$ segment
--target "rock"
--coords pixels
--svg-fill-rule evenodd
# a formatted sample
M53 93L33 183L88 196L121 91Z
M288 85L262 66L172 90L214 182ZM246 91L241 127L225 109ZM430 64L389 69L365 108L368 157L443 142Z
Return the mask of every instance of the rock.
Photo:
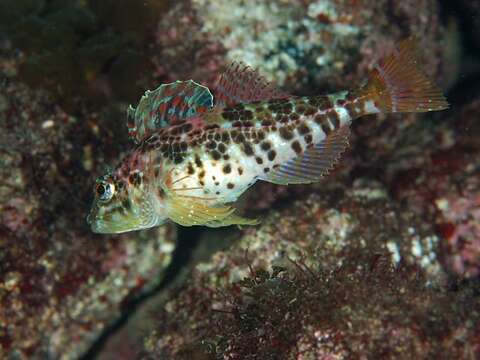
M117 126L110 127L100 120L100 116L84 108L73 116L63 111L45 90L33 90L22 84L10 69L19 65L13 57L1 56L0 61L0 78L6 78L5 86L0 87L0 99L8 99L0 109L0 346L0 357L13 359L42 358L77 358L90 348L104 329L113 324L128 308L131 302L157 285L170 261L175 244L175 232L169 227L119 236L100 236L92 233L85 220L89 208L95 174L125 145L121 136L116 137Z
M311 195L279 211L273 211L260 227L248 229L237 243L227 250L216 253L211 260L197 265L186 285L171 294L163 309L158 309L158 329L145 340L148 354L155 358L189 359L195 353L199 359L231 358L242 359L253 357L267 359L316 359L325 357L342 358L354 356L372 358L382 355L422 358L441 354L446 357L461 358L478 346L476 338L480 316L479 298L474 295L474 285L462 287L459 291L450 291L445 284L445 275L437 259L438 239L432 225L425 223L414 213L400 209L386 194L386 190L377 184L362 185L352 189ZM460 331L465 342L454 341Z

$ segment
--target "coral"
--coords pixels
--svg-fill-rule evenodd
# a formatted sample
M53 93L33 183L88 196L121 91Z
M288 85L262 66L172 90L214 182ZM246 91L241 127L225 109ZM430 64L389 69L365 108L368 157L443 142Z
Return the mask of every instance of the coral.
M124 149L126 138L126 127L117 125L117 109L96 113L81 105L75 115L67 114L47 91L33 90L18 80L19 58L3 53L0 57L0 78L4 79L0 88L0 343L0 358L76 358L86 351L106 327L113 323L139 295L155 286L161 280L165 267L169 264L174 246L175 233L167 226L149 232L120 236L99 236L92 234L85 220L89 207L95 173L102 172L106 162L110 162ZM115 119L110 124L106 119Z
M290 359L408 357L421 358L439 356L465 358L480 351L477 334L480 317L480 305L474 283L450 291L442 280L441 270L435 257L435 249L430 249L429 266L418 252L420 244L428 244L435 236L432 228L421 237L415 234L429 227L412 214L402 211L386 198L385 188L359 186L345 194L322 193L294 203L290 208L272 213L259 229L251 229L228 251L216 253L210 261L196 266L187 285L172 293L158 316L158 329L146 339L147 356L160 359L166 358L185 359L203 352L203 359Z

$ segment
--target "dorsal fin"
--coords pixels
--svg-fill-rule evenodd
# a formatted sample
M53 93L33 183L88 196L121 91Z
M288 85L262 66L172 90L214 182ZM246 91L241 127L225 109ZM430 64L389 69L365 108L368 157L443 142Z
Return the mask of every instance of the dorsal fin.
M196 114L204 112L213 106L213 97L208 88L197 83L192 80L186 81L177 81L173 83L164 84L152 91L146 91L142 97L136 109L130 106L127 111L127 124L130 137L139 142L146 136L156 129L167 126L178 124L190 118Z
M215 98L215 107L226 107L241 103L284 98L289 95L282 92L251 68L243 63L239 62L233 62L224 73L220 75L213 90Z
M332 168L349 145L348 141L350 133L348 126L344 126L330 134L321 142L308 149L302 154L282 164L276 169L268 173L262 180L282 185L293 184L304 184L319 181L321 177L327 174Z

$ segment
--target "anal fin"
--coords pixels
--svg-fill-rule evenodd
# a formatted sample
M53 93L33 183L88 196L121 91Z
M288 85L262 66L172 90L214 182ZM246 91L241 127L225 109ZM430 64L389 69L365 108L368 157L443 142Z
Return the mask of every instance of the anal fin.
M277 168L261 179L269 182L282 185L293 184L305 184L319 181L325 175L330 171L348 146L349 140L350 130L348 126L344 126L331 133L321 142L308 149L302 154L282 164Z

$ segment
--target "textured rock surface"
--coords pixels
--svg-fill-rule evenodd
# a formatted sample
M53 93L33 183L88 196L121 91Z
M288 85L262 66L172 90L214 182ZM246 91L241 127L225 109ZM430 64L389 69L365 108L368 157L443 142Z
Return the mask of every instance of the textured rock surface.
M422 358L440 355L452 358L465 358L480 351L477 335L480 322L480 300L475 294L475 284L464 285L454 291L445 286L443 273L436 257L438 239L432 228L413 213L401 209L387 198L382 187L359 187L347 192L339 191L309 196L269 216L259 229L250 229L240 241L227 251L216 253L211 261L197 266L186 286L173 293L159 315L157 331L147 339L146 346L151 356L157 358L190 359L194 354L205 353L203 359L227 358L232 359L303 359L363 357L367 358L404 356Z
M167 49L167 63L175 63L168 60L174 57L182 63L183 56L175 56L189 51L188 59L204 65L199 68L210 71L230 61L243 61L257 69L268 78L288 90L306 93L347 88L363 80L368 70L377 59L390 49L393 41L412 34L420 36L422 45L428 55L429 73L437 75L442 73L444 49L437 39L444 36L445 31L438 18L438 8L436 2L431 0L394 2L388 1L352 1L348 0L316 1L228 1L192 0L191 4L182 2L175 6L160 24L158 38L161 48ZM191 76L191 61L187 67L172 65L177 77ZM216 56L221 48L225 54L223 58Z
M174 246L175 237L171 227L163 227L152 231L121 236L99 236L92 233L85 220L91 198L94 175L117 155L124 143L120 134L116 140L116 131L124 126L109 126L101 119L110 118L81 108L75 117L63 111L47 92L40 90L32 90L18 81L18 58L0 56L0 77L3 81L0 91L0 358L75 358L85 352L107 326L113 323L139 294L155 286L161 280L163 271L169 263Z

